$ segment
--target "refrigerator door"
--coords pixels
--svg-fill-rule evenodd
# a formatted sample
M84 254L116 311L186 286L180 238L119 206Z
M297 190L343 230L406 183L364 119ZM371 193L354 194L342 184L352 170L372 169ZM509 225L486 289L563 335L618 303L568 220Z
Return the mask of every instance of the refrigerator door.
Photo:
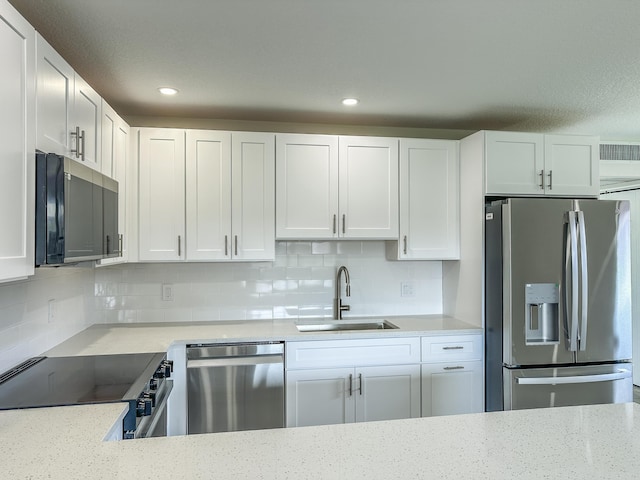
M487 268L497 268L489 263L501 264L502 276L503 363L510 366L568 364L575 362L575 352L569 350L571 331L578 329L577 321L572 314L572 306L579 297L567 294L580 286L574 282L580 275L564 275L565 270L577 267L577 257L568 255L573 238L568 223L568 212L572 211L573 201L568 199L508 199L502 206L502 256L492 263L488 253ZM487 290L496 288L487 281Z
M580 301L577 359L579 363L627 360L632 357L632 336L630 237L630 220L629 203L625 201L576 200L575 205L581 214L579 218L579 229L584 227L584 236L580 239L581 255L585 252L587 269L580 269L580 285L582 289ZM582 238L586 247L583 249Z
M632 368L630 363L616 364L525 369L504 369L504 410L595 404L632 402L633 398Z

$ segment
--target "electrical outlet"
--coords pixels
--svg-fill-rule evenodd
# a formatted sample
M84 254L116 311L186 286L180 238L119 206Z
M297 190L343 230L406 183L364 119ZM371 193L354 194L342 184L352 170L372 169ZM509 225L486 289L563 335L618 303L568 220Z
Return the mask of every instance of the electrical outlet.
M55 299L49 299L48 302L48 323L53 323L57 316L57 304Z
M404 297L414 297L415 295L414 290L414 286L412 282L402 282L401 285L401 296Z
M162 292L161 297L163 301L173 301L173 285L171 284L162 284Z

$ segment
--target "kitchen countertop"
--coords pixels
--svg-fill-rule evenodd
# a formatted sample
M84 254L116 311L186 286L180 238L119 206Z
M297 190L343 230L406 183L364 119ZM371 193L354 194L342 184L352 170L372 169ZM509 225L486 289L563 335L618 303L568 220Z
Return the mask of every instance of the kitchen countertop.
M131 324L95 324L44 353L47 356L97 355L109 354L159 352L167 351L172 344L181 343L239 341L296 341L305 340L370 338L374 337L413 336L451 334L464 334L483 333L481 329L454 318L438 315L426 315L413 317L383 317L396 325L397 329L326 332L299 332L295 325L296 319L238 321ZM299 320L307 322L312 319Z
M553 408L351 424L104 442L103 438L124 407L116 404L0 411L0 450L4 453L0 467L0 478L7 479L173 479L178 478L201 479L407 479L411 478L430 479L611 479L636 478L640 469L640 404L624 404Z

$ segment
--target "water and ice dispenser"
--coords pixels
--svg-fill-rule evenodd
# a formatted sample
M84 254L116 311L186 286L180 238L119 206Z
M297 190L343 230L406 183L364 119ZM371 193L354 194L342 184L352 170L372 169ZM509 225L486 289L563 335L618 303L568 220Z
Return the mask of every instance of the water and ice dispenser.
M559 285L551 283L525 284L525 343L528 345L538 345L555 344L559 343Z

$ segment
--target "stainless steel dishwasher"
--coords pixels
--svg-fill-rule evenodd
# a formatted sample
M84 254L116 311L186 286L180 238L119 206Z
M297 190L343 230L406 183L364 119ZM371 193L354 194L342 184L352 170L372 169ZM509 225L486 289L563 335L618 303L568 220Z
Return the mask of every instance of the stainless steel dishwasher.
M209 345L198 344L187 346L187 356L188 434L223 432L284 427L284 342L261 342L255 343L221 344Z

